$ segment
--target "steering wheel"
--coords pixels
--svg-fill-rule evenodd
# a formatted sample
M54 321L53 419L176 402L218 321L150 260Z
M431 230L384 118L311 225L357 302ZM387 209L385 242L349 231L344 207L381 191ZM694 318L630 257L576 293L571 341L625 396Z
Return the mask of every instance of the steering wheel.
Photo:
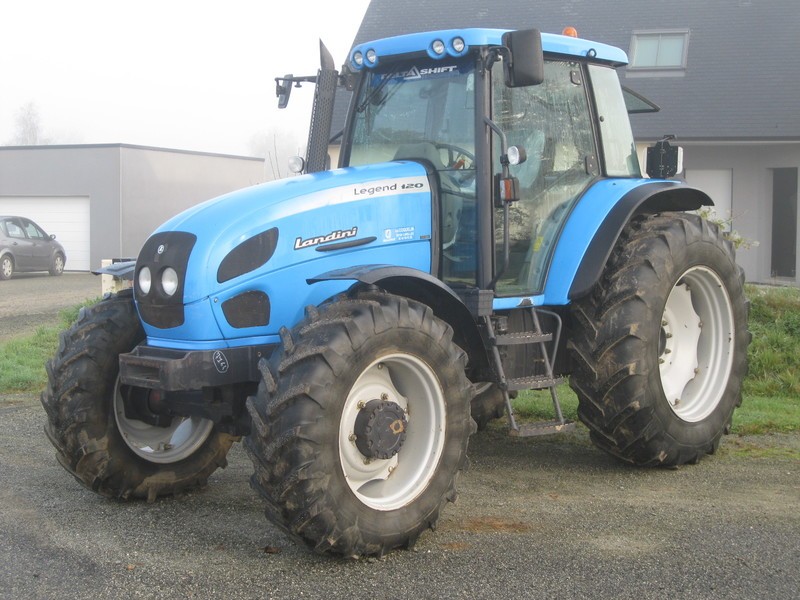
M447 143L435 142L433 144L437 151L444 150L447 152L447 161L442 161L451 178L452 178L459 188L470 185L474 179L476 172L474 168L475 158L474 154L459 146Z
M447 150L447 161L443 161L448 169L467 169L471 168L475 160L474 154L459 146L447 143L433 142L437 150Z

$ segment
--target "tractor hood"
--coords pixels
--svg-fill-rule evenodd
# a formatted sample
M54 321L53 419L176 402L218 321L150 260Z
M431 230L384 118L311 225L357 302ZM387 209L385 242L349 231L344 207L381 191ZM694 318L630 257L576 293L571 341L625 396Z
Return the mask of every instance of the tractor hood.
M270 332L269 322L285 323L295 321L283 313L280 320L268 318L276 312L301 314L303 305L319 300L306 280L327 271L356 265L388 263L430 271L432 216L430 183L424 166L414 162L395 162L335 170L276 181L234 192L193 207L166 222L146 241L137 261L135 290L138 309L148 333L188 339L215 339L218 328L189 320L196 303L210 303L223 338L250 337ZM398 251L396 244L407 246Z

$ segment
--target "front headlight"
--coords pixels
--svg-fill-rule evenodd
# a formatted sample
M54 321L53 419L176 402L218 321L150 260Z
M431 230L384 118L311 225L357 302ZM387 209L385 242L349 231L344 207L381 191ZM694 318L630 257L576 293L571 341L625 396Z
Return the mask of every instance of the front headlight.
M169 296L173 296L178 289L179 281L177 272L172 267L168 267L162 272L161 283L163 291Z
M144 267L139 271L138 278L138 283L140 292L144 295L148 294L151 288L152 282L151 272L148 267Z

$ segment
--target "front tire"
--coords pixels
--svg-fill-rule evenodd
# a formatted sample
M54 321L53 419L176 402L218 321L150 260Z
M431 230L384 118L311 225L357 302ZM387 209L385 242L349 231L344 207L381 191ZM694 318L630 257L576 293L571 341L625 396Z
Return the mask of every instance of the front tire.
M77 322L60 336L59 347L55 357L47 363L48 384L40 399L49 418L44 430L56 449L59 463L86 487L104 496L124 499L141 497L153 501L157 496L174 494L205 485L210 474L218 468L226 466L226 455L235 438L219 431L207 419L174 417L166 427L159 427L125 416L119 388L119 355L130 351L144 339L130 289L82 310Z
M63 273L65 265L64 255L57 253L54 257L49 270L49 274L52 276L59 276Z
M723 434L729 432L733 412L741 403L741 385L747 371L747 346L751 338L747 326L748 305L744 295L744 271L735 262L733 247L715 225L695 215L677 213L637 218L625 228L593 293L573 304L574 327L569 345L577 364L569 382L579 397L579 417L590 429L592 441L600 448L632 464L672 466L693 462L716 450Z
M6 280L10 279L13 274L14 270L14 260L8 255L4 255L6 256L0 257L0 280Z
M471 428L469 409L471 386L464 373L466 354L452 342L452 329L423 304L373 290L307 310L307 318L290 331L282 330L283 343L268 362L261 362L263 377L256 396L247 400L254 427L244 443L256 469L250 483L267 501L266 517L320 552L331 552L345 556L380 555L397 546L411 547L423 530L434 527L443 503L455 500L455 481L466 460L466 450Z

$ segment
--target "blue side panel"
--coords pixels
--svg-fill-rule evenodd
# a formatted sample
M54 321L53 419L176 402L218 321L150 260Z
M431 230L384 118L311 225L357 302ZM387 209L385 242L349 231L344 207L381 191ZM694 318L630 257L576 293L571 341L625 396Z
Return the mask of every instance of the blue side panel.
M493 301L493 310L508 310L532 304L535 306L542 306L544 303L544 295L535 295L537 296L507 297L495 298Z
M610 179L599 181L589 188L575 207L566 223L555 250L549 271L542 301L543 305L565 305L569 303L568 294L579 267L593 238L611 210L624 195L636 187L652 184L662 180L642 179Z
M291 327L302 319L305 307L309 305L316 305L352 286L355 280L333 280L310 284L305 281L325 272L340 268L344 265L375 264L398 264L430 272L430 243L426 241L415 241L398 244L386 244L341 251L319 255L319 260L301 262L271 273L267 276L245 281L214 296L212 305L216 319L223 337L230 339L238 337L260 335L282 325ZM253 290L264 291L272 301L270 324L267 328L248 328L238 329L230 326L225 318L221 307L226 300L244 292Z

